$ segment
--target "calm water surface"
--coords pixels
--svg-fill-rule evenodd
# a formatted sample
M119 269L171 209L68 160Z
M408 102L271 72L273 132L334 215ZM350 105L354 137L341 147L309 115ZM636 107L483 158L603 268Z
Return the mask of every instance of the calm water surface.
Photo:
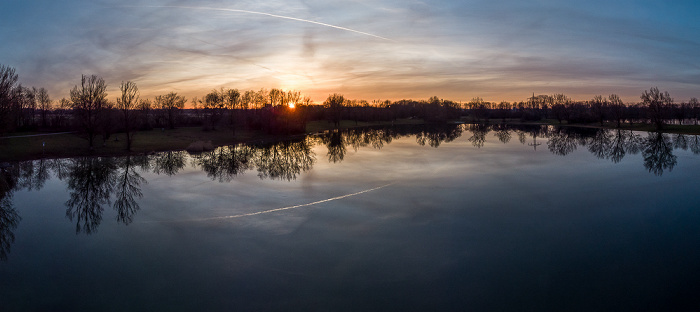
M698 177L700 170L700 139L695 136L663 135L628 131L485 127L476 124L330 132L298 141L262 146L234 146L198 155L176 152L125 158L78 158L17 163L0 171L0 301L3 311L98 311L367 310L584 311L699 310L700 304L700 204Z

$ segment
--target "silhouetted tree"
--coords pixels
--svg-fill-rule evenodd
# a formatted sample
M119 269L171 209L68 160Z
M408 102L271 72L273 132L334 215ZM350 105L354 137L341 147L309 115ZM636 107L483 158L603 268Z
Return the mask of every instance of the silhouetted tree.
M601 126L604 124L606 109L607 111L607 100L601 95L597 95L591 100L590 105L591 103L591 108L596 119L600 124Z
M625 107L620 97L616 94L611 94L608 98L609 108L610 114L612 119L616 121L618 129L621 127L621 123L624 118L625 114Z
M47 127L47 120L48 120L47 116L51 109L51 100L48 94L48 91L44 88L40 88L35 91L35 96L40 112L41 119L41 123L43 127Z
M170 92L170 93L163 95L156 96L155 100L156 106L166 113L167 122L170 129L174 129L180 110L184 109L184 106L186 102L186 98L183 96L179 96L174 92Z
M13 118L17 93L17 88L18 76L15 72L15 69L4 65L0 64L0 135L3 135L4 133L13 129L15 124Z
M345 98L341 95L336 93L328 96L324 104L325 108L329 111L330 116L330 120L334 123L335 127L339 127L343 106L345 102Z
M656 127L657 130L662 129L665 123L665 118L668 107L672 104L673 100L670 96L668 92L660 92L657 87L653 87L647 91L645 90L640 97L643 103L647 108L647 113L650 120Z
M82 75L80 88L76 85L70 92L73 111L81 125L81 130L87 133L90 148L92 151L94 144L94 137L101 125L102 110L106 104L106 85L103 79L95 75L89 76Z
M131 81L127 81L120 84L121 97L117 99L117 108L121 111L123 119L123 124L126 137L127 149L129 152L131 149L134 132L132 134L132 128L134 113L139 101L139 91L137 85Z
M151 116L153 107L151 102L149 99L145 99L138 102L137 108L139 112L140 122L139 128L142 130L152 130Z
M690 112L690 117L694 120L694 124L697 125L698 123L698 119L700 116L700 103L697 98L693 97L688 101Z

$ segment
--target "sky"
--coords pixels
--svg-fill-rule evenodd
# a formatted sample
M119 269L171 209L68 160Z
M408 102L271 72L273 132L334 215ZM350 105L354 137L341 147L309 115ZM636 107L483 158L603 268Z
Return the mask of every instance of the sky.
M15 68L22 85L46 88L53 100L68 97L70 89L80 83L81 75L98 75L106 80L110 99L116 99L121 81L135 81L143 99L173 91L188 97L202 96L214 89L227 88L254 90L276 88L299 91L320 103L330 94L339 93L350 99L427 99L432 96L465 102L477 96L489 101L521 101L534 94L563 93L577 100L591 99L595 95L619 94L626 102L637 102L643 91L655 86L669 92L677 102L700 96L700 1L641 1L467 0L462 1L368 0L342 1L314 0L267 1L109 0L85 1L69 0L2 0L0 6L0 64Z

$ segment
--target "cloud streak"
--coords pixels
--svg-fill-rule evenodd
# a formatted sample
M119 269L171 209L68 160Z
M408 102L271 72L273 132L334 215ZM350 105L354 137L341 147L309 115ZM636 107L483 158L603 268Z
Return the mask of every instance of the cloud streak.
M288 16L274 14L263 12L254 11L238 9L234 9L210 7L188 6L140 6L143 8L165 8L182 9L197 10L216 11L240 13L258 15L301 22L327 27L372 37L387 41L394 42L394 40L370 33L349 28L326 23L305 19ZM135 6L123 6L126 7L137 7Z

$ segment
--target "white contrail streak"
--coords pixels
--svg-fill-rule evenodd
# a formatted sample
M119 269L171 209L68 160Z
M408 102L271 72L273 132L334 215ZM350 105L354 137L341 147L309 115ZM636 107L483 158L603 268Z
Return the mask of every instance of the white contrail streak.
M280 15L262 12L246 10L236 9L232 9L209 7L178 6L139 6L137 7L158 8L172 8L181 9L204 10L231 12L251 14L260 15L277 18L290 20L314 24L337 29L356 33L388 41L395 41L381 36L344 27L325 23L316 21Z
M309 203L290 206L255 212L242 214L215 217L195 219L182 220L174 221L160 221L163 222L189 222L208 221L217 220L238 218L263 214L288 210L300 208L328 202L346 198L377 190L388 186L394 183L390 183L384 185L369 189L353 193L335 197L317 201Z

